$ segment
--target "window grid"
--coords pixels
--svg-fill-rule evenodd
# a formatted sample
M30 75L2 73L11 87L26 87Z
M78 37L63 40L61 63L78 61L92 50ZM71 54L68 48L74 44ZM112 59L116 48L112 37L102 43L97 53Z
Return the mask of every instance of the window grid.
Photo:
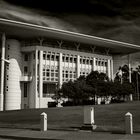
M76 56L72 55L63 54L62 58L63 68L62 73L63 77L62 75L62 81L64 82L68 82L66 81L72 80L72 81L76 80L76 63L77 59Z
M43 64L43 81L45 81L58 82L58 76L59 78L58 73L58 66L54 64L56 63L54 62L58 62L59 60L59 54L58 53L50 52L45 52L44 50L43 55L43 60L45 60L45 64Z
M80 60L80 75L86 76L92 71L93 67L93 58L87 57L82 57L81 55Z
M102 59L96 58L96 70L103 73L107 73L107 60L106 59Z

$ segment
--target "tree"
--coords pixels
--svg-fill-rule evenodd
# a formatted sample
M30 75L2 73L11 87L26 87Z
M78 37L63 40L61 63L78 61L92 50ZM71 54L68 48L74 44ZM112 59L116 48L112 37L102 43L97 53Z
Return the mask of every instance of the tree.
M76 80L74 81L70 81L66 83L63 84L61 90L62 94L61 97L72 99L75 105L76 105L83 101L84 100L90 99L88 98L91 97L92 87L86 84L85 78L86 77L82 76L80 77Z
M133 94L134 94L134 84L132 79L130 84L130 78L129 80L130 76L129 69L128 65L124 64L126 65L121 66L123 67L120 66L117 73L116 74L115 80L114 81L115 83L113 84L117 83L119 87L118 88L116 84L116 87L113 87L119 90L118 93L119 91L119 95L117 95L122 97L123 95L124 99L126 95L130 95L129 96ZM132 72L133 74L132 68L131 70L131 75L133 78L132 74L133 76Z
M86 80L87 84L91 86L92 88L92 93L91 93L94 98L95 101L95 96L99 97L104 96L106 96L107 98L109 91L108 93L109 87L107 83L109 82L109 80L108 76L104 73L100 73L97 71L92 71L86 78Z
M133 85L128 82L130 80L126 80L128 79L128 69L126 65L120 69L125 73L122 74L124 74L123 78L124 82L122 83L118 81L116 82L109 81L109 80L108 76L104 73L100 73L97 71L93 71L88 75L86 77L84 76L80 76L77 80L73 81L68 81L67 83L63 83L62 87L61 88L57 93L57 96L55 97L62 98L67 98L72 100L74 104L74 105L81 104L83 101L88 100L91 98L94 99L94 103L96 98L97 97L101 97L106 98L111 97L116 98L120 100L122 98L124 99L126 95L133 94L134 92Z
M124 64L126 65L121 66L123 67L120 66L117 73L116 74L114 81L117 82L123 83L124 82L129 82L129 69L128 65Z
M139 96L140 86L139 82L140 84L140 65L137 65L139 66L135 68L137 69L132 69L132 82L135 89L135 93L137 94L137 100L139 100Z

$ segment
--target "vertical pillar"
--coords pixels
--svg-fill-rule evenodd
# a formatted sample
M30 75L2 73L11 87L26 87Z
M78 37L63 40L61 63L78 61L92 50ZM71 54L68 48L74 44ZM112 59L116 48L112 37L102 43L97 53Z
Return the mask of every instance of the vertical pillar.
M105 58L103 61L103 73L106 73L105 68Z
M111 58L111 79L114 80L113 71L113 60Z
M132 114L129 112L125 114L125 130L126 134L133 134L133 125Z
M5 110L10 110L21 109L21 87L20 78L22 74L21 70L22 66L22 58L21 49L21 45L19 41L14 39L10 39L6 40L7 47L6 48L6 56L9 60L9 64L8 67L10 68L5 70L6 74L5 74L7 78L5 80L5 85L6 87L4 99L5 101Z
M96 71L96 58L93 58L93 71Z
M131 56L132 55L128 54L128 60L129 72L129 81L131 84Z
M107 69L108 73L109 80L110 79L111 79L110 66L110 59L108 59L107 67L108 71Z
M89 107L85 106L84 109L84 124L88 124L91 125L95 123L94 118L94 109L95 108L91 107L87 106Z
M4 93L4 69L5 61L4 63L5 55L5 46L6 40L5 33L3 33L2 36L2 46L1 59L1 80L0 85L1 83L0 88L1 86L0 91L0 111L3 111L4 101L3 95Z
M94 114L94 107L85 106L84 109L84 124L83 129L86 129L89 130L87 129L92 130L96 129L97 126L95 125Z
M129 73L129 83L133 82L132 81L131 74L131 54L128 54L128 61ZM130 101L134 100L133 99L133 97L131 93L129 96Z
M62 77L63 79L62 74L62 53L60 53L59 56L59 87L61 87L63 82L62 81Z
M34 96L35 102L34 100L35 106L34 104L35 108L37 108L37 104L38 92L38 50L36 50L35 53L35 98Z
M41 131L47 131L47 115L44 111L42 114L41 112L40 119L40 127Z
M40 51L39 60L39 108L41 108L41 101L43 90L43 73L42 72L43 66L42 61L43 63L43 51Z
M81 56L77 55L77 78L79 78L80 74L80 57Z
M96 59L97 65L96 64L96 69L99 73L99 58Z

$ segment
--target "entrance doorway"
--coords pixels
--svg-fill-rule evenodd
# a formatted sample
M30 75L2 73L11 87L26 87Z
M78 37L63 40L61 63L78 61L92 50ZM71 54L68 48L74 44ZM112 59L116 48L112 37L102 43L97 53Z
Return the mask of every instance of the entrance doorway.
M28 89L29 91L29 86L27 82L26 82L24 83L23 84L23 90L22 103L23 107L21 107L25 109L29 108L29 94Z

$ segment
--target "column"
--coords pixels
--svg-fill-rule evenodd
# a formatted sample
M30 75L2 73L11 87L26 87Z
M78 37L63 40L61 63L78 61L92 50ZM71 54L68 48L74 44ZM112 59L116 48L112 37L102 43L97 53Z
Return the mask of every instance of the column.
M96 71L96 58L93 58L93 71Z
M105 71L105 59L103 59L103 73L107 73Z
M111 60L111 79L114 80L113 71L113 60Z
M62 79L63 78L62 75L62 67L63 69L62 62L62 53L60 53L59 56L59 87L61 87L63 82Z
M130 80L132 80L131 77L131 54L128 54L128 61L129 73L129 83L133 82ZM131 93L129 96L130 101L133 101L133 97Z
M76 65L77 69L77 78L81 77L80 76L80 57L81 56L77 55L77 67Z
M34 105L35 103L34 107L37 108L37 104L38 92L37 88L38 84L38 50L36 50L35 53L35 93L34 97L35 95L34 100L35 98Z
M99 65L98 67L99 63L98 58L96 58L96 71L99 71Z
M5 44L6 40L5 33L3 33L2 36L2 46L1 59L1 78L0 85L1 83L0 88L0 111L3 111L4 101L3 97L4 91L4 69L5 61L4 63L5 55Z
M9 68L5 70L5 74L7 78L5 80L5 88L6 86L5 95L5 110L12 110L21 109L21 84L20 79L22 74L21 69L22 71L22 61L21 46L20 41L19 41L15 39L7 39L6 41L7 45L6 50L6 58L10 59L9 60L9 64L8 66Z
M110 66L110 59L108 59L107 67L108 75L109 79L111 79L111 75L110 70L111 69Z
M128 60L129 72L129 81L131 84L131 54L128 54Z
M41 100L43 92L43 66L42 61L43 63L43 52L41 49L39 57L39 108L41 108Z

